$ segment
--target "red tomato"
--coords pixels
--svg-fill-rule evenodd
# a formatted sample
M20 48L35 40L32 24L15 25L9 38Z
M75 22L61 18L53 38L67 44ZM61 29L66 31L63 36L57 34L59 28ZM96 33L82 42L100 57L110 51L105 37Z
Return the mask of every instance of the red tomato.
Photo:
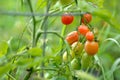
M79 33L85 36L88 31L89 33L89 28L85 25L83 24L79 26L78 29Z
M66 40L70 45L77 41L78 41L79 37L78 32L77 31L73 31L71 32L67 35Z
M87 14L84 14L81 20L83 24L84 23L85 24L90 22L92 19L92 15L89 13L85 13Z
M87 54L90 55L94 55L98 52L98 48L99 48L98 42L92 41L86 41L85 46L86 47L84 47Z
M68 25L72 23L74 19L74 16L68 13L64 13L66 14L63 14L61 20L63 24Z
M94 36L93 32L87 32L86 35L86 39L90 41L93 41L94 37Z

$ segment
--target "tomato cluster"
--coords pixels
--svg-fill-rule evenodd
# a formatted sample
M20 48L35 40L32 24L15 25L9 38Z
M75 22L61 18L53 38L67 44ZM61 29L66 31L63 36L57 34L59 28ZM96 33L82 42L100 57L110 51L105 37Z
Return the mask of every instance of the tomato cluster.
M76 31L73 31L69 33L68 34L65 39L66 39L66 40L71 47L70 55L72 59L71 64L71 66L74 70L75 68L78 69L80 68L80 65L82 65L82 67L86 67L85 61L88 61L89 65L91 61L91 57L93 57L98 51L99 46L97 40L95 40L93 29L92 30L90 25L89 27L89 23L90 23L92 19L92 15L90 13L86 13L82 15L81 20L81 25L79 26L78 27ZM68 15L63 15L61 20L63 24L67 25L72 23L74 18L70 13L70 15L66 14ZM69 53L68 55L66 51L63 55L63 61L65 61L69 58L66 56L69 56ZM88 64L87 66L89 66Z

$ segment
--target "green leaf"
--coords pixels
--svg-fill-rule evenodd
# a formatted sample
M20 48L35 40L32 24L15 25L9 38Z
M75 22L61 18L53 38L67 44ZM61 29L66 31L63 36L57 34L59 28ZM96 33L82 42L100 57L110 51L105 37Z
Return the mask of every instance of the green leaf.
M112 38L108 38L103 41L111 41L114 42L120 49L120 43L116 40Z
M104 0L86 0L86 1L94 3L91 5L95 5L101 8L103 8L103 6Z
M8 72L12 67L12 64L9 63L3 66L0 66L0 76L2 76Z
M45 7L46 5L46 0L37 0L36 9L40 9Z
M98 80L98 79L90 74L87 73L80 70L76 70L75 72L75 76L78 78L86 80Z
M24 58L20 59L15 63L19 66L27 66L33 62L33 59L31 58L22 59Z
M7 53L8 46L7 42L3 41L1 42L0 43L0 57L1 57Z
M32 56L41 56L42 52L42 49L40 48L33 48L29 50L28 53L29 54Z
M117 18L112 17L112 15L109 11L101 9L98 9L92 13L94 15L99 17L108 23L118 31L120 32L120 26L119 28L120 23L115 19Z

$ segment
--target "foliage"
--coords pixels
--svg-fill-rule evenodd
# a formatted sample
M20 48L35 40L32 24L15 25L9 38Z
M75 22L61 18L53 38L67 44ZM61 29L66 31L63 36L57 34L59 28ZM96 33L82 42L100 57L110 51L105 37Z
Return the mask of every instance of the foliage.
M119 0L110 1L108 0L15 0L17 1L11 0L1 0L0 3L0 35L1 33L0 40L0 80L33 80L31 79L40 80L77 80L85 79L86 80L119 80L120 78L119 73L120 75L120 49L119 51L120 45L120 26L119 28L120 23L118 22L120 19L119 12L120 14ZM76 30L81 24L81 19L85 13L91 13L92 19L90 23L86 24L93 33L96 41L97 40L99 44L99 48L98 52L94 55L90 56L86 55L85 49L76 49L78 48L82 48L74 44L74 48L65 41L67 35L71 32ZM68 25L62 24L61 20L61 16L67 12L74 16L73 22ZM82 34L82 37L79 33L76 35L80 35L80 45L84 44L86 40ZM83 60L83 56L87 56L86 60ZM82 63L88 66L87 67L83 67ZM80 56L75 54L81 52ZM66 59L61 59L64 57Z

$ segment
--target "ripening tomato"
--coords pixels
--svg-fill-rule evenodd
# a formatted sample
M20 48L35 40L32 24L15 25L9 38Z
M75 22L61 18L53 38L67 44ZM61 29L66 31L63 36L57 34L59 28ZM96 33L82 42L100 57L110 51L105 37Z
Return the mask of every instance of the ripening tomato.
M71 32L67 35L66 40L70 45L77 41L78 41L79 37L78 32L77 31L73 31Z
M90 41L93 41L94 37L94 36L93 32L87 32L86 35L86 39Z
M90 65L92 62L92 56L90 56L86 53L85 52L82 56L81 61L81 68L83 69L87 69Z
M85 25L83 24L79 26L78 29L79 33L85 36L88 31L89 33L89 28Z
M77 58L74 58L71 62L71 67L72 69L77 70L81 68L81 65Z
M98 42L92 41L86 41L85 43L85 47L84 47L87 54L90 55L94 55L98 52L98 48L99 48Z
M74 52L75 54L76 55L80 55L82 53L83 49L83 44L79 42L74 42L71 47L72 47L73 54Z
M65 13L64 15L63 13L61 20L63 24L68 25L72 23L74 19L74 16L73 15L69 13Z
M92 19L92 15L89 13L87 13L83 15L82 20L81 18L82 23L86 24L90 22Z

